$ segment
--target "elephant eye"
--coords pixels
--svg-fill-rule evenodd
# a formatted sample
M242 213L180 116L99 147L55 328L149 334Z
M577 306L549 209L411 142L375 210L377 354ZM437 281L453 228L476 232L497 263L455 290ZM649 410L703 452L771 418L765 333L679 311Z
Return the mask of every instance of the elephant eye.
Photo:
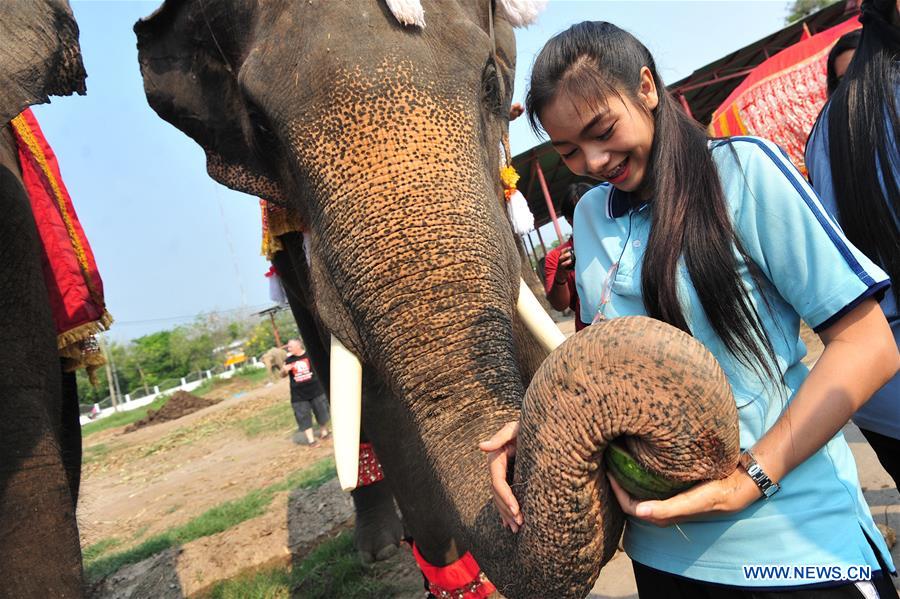
M498 116L502 116L503 94L503 84L500 78L495 64L492 58L488 60L482 73L481 99L483 104L488 111Z
M273 153L276 149L280 147L275 130L266 114L252 101L247 100L245 105L248 119L252 128L253 143L256 148L266 148L269 154Z
M265 137L275 135L266 116L252 103L248 103L247 107L247 111L250 122L256 132Z

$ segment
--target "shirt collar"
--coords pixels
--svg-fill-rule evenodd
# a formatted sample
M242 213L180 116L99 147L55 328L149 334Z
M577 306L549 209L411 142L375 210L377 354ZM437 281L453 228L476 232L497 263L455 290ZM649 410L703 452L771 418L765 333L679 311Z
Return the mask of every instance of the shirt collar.
M607 216L612 219L619 218L627 214L632 207L632 195L628 192L624 192L612 186L610 193L607 196L607 207L606 205ZM648 206L649 202L642 202L635 211L639 212Z

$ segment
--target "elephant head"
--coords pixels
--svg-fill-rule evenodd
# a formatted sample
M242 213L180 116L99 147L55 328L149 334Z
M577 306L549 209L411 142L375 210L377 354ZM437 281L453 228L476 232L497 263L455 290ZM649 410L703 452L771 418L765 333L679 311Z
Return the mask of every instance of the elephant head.
M419 15L402 24L384 1L169 1L135 27L148 101L158 114L193 138L206 152L209 175L227 186L283 203L299 213L308 228L310 273L317 311L327 327L365 365L363 419L417 546L426 560L440 566L470 549L493 582L508 596L566 596L586 591L612 541L585 532L596 507L598 471L592 460L605 440L590 423L603 412L601 383L542 383L534 405L549 403L558 385L596 391L591 402L572 396L570 410L543 423L529 419L544 412L533 407L524 420L518 471L529 525L517 539L503 529L491 504L488 473L477 443L519 416L526 387L546 353L516 314L522 263L502 205L498 174L501 136L506 132L515 58L514 38L509 16L490 0L436 0L425 5L424 28ZM556 488L529 476L577 453L581 460ZM539 513L560 515L553 538L540 541ZM586 559L576 567L553 572L556 565L570 562L573 551ZM570 455L566 440L581 448ZM332 379L341 376L332 362Z
M15 1L0 4L0 102L0 121L4 126L27 107L35 104L49 102L49 95L84 94L86 74L82 63L78 39L78 28L68 4L65 0L36 0L27 2Z

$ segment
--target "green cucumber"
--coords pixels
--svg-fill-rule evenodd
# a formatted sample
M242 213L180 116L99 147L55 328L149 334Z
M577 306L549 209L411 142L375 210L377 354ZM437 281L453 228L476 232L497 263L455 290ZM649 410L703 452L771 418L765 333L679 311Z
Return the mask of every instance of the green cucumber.
M676 481L648 471L642 466L622 447L614 443L610 443L607 447L604 456L605 465L621 487L636 499L647 500L652 499L657 500L666 499L692 486L695 482Z

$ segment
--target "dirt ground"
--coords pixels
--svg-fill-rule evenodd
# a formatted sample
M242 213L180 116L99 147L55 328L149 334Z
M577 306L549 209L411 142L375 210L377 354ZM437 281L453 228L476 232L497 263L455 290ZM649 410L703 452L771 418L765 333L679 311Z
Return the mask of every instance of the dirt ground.
M287 380L253 389L242 381L214 390L207 396L222 401L183 417L125 434L123 427L94 434L85 439L85 463L78 515L83 548L103 540L116 539L115 551L126 550L161 532L184 523L215 506L285 480L289 475L332 454L330 438L313 449L292 444L293 423L250 436L245 431L252 418L265 416L290 400ZM298 560L320 542L352 526L352 501L333 481L318 489L278 493L265 514L218 534L202 538L158 554L142 562L121 569L92 590L91 597L169 598L190 596L210 587L214 582L236 576L241 572ZM408 549L381 569L399 589L409 588L409 597L420 597L421 582Z
M251 424L289 402L287 380L272 385L255 387L243 380L215 389L206 397L222 401L183 417L124 434L122 428L101 432L86 438L82 494L78 513L83 547L111 538L117 540L116 552L137 545L155 534L187 522L212 507L285 480L288 475L332 454L331 439L312 449L292 444L293 423L282 419L280 428L271 426L256 434L247 433ZM333 480L318 489L278 493L264 515L246 521L226 531L171 548L137 564L127 566L104 580L91 592L92 597L174 598L192 596L210 587L214 582L267 566L296 563L317 544L352 526L352 503ZM900 502L887 494L885 476L866 445L847 433L857 459L868 499L878 517L900 529ZM377 575L398 587L396 598L422 597L421 579L407 547L392 560L378 566ZM590 597L636 597L629 559L620 552L602 573ZM810 347L809 362L817 359L822 347L809 330L804 335ZM569 335L573 326L566 321L560 328Z
M149 410L146 416L125 427L124 432L128 433L150 425L178 419L197 411L215 404L217 400L210 400L196 396L184 391L177 391L159 410Z

